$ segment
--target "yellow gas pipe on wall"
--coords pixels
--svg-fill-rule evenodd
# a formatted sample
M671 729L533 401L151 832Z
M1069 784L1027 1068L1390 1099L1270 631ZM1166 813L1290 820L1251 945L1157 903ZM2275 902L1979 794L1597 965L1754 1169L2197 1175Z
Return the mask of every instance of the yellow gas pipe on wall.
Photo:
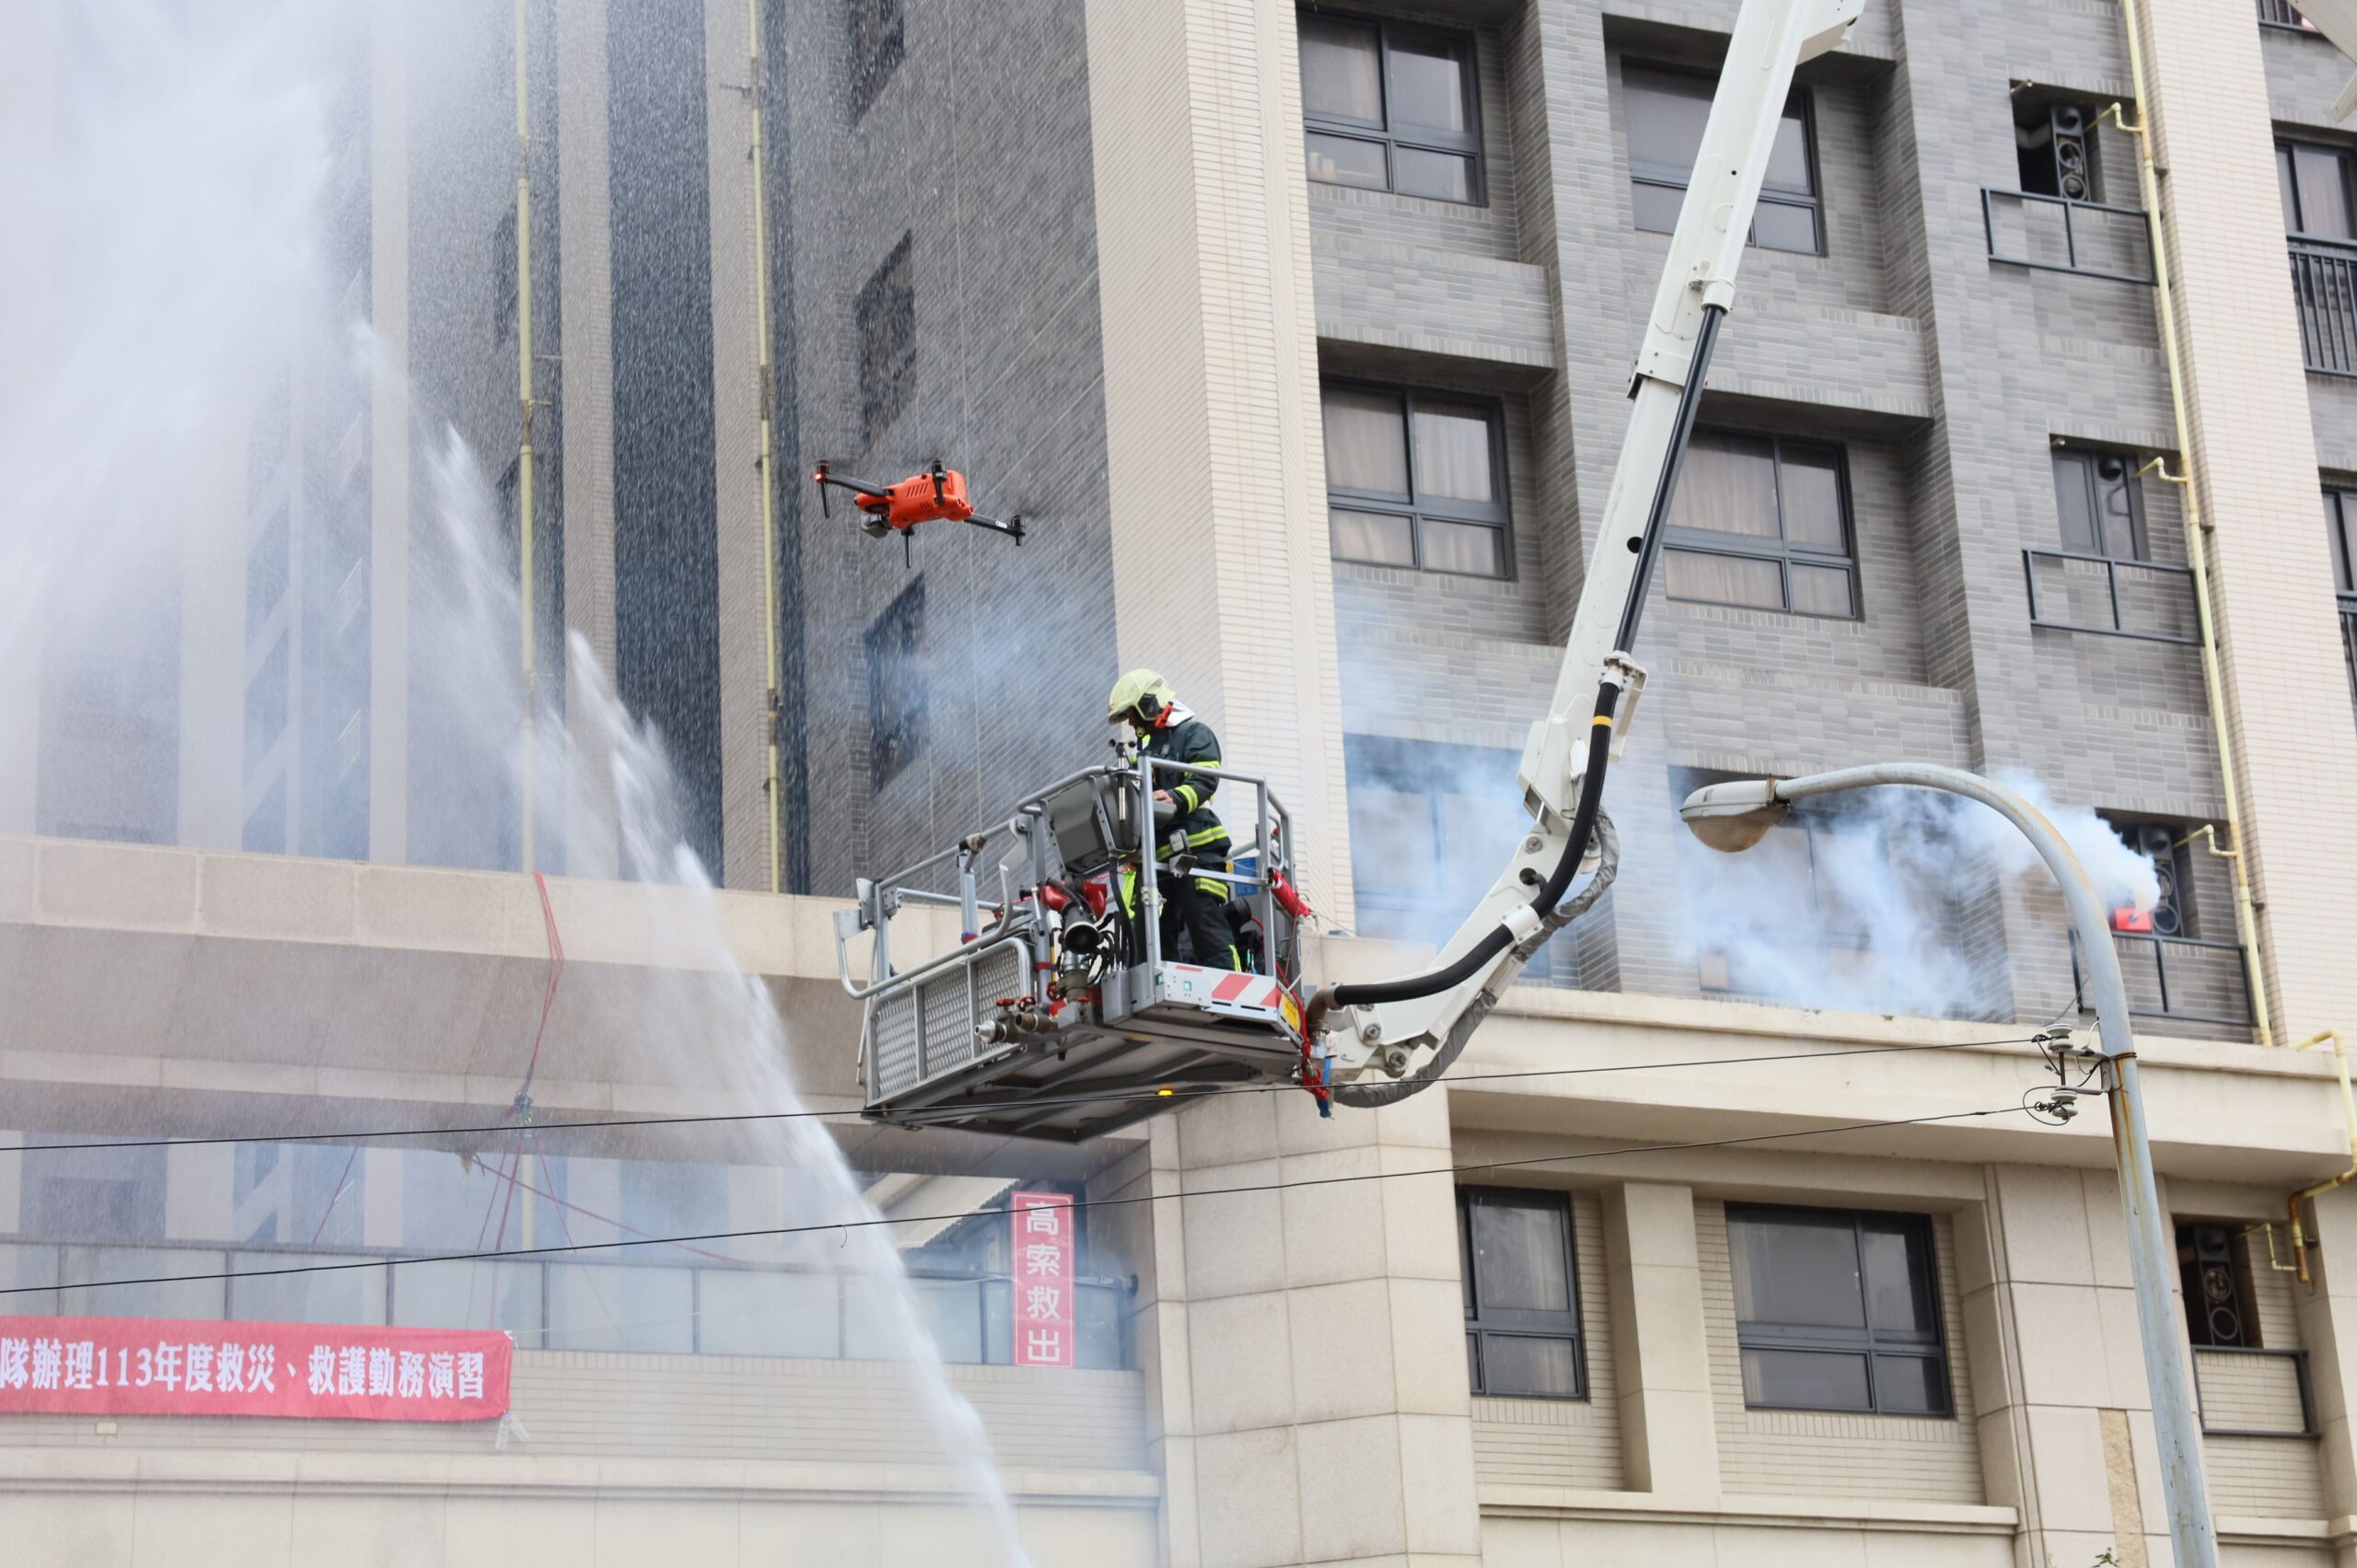
M777 625L775 486L773 465L774 372L770 323L771 289L766 215L766 175L764 129L766 85L761 26L763 0L747 0L750 67L749 99L752 119L752 219L754 241L760 436L759 470L761 500L767 707L766 799L770 889L783 892L782 815L780 752L781 690Z
M517 467L520 651L522 691L520 793L521 868L528 873L536 868L534 709L537 698L535 617L535 506L533 424L535 407L531 263L527 0L515 0L517 180L516 211L518 332L519 439Z
M2160 182L2148 132L2149 111L2140 111L2140 123L2130 125L2116 102L2104 112L2135 139L2138 147L2140 190L2148 217L2161 343L2167 370L2181 472L2173 476L2160 464L2160 477L2183 488L2187 549L2195 590L2206 701L2220 757L2227 847L2219 847L2213 831L2207 845L2212 854L2228 859L2234 877L2237 936L2247 960L2247 984L2258 1043L2272 1044L2265 972L2247 862L2240 835L2238 795L2225 695L2218 658L2207 563L2209 525L2203 520L2198 488L2192 482L2192 445L2169 275L2169 251L2162 216ZM2141 109L2150 102L2139 33L2139 0L2121 0L2131 81Z
M2341 1174L2295 1192L2288 1200L2291 1243L2300 1280L2307 1283L2310 1279L2301 1211L2303 1202L2357 1179L2357 1092L2352 1092L2350 1065L2345 1043L2338 1031L2326 1029L2302 1041L2295 1049L2305 1049L2328 1040L2334 1051L2351 1148L2351 1167Z

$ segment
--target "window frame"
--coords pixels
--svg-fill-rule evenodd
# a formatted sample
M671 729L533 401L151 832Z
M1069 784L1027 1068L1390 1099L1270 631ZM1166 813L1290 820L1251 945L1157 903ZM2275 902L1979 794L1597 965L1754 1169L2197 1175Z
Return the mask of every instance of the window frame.
M1944 1313L1935 1231L1931 1215L1894 1211L1831 1209L1798 1205L1726 1202L1730 1293L1740 1252L1735 1244L1735 1228L1740 1218L1796 1219L1820 1225L1829 1220L1848 1220L1858 1261L1862 1303L1864 1288L1864 1234L1866 1222L1903 1225L1916 1231L1929 1272L1926 1295L1931 1327L1922 1336L1902 1336L1868 1326L1855 1330L1813 1326L1749 1323L1736 1316L1738 1358L1744 1349L1819 1351L1863 1355L1867 1370L1868 1409L1752 1402L1747 1393L1744 1409L1849 1415L1873 1415L1909 1420L1956 1420L1957 1408ZM1933 1411L1883 1411L1875 1365L1885 1355L1933 1361L1939 1368L1942 1408Z
M919 347L915 320L915 284L912 231L905 231L862 285L853 302L853 331L860 382L860 418L863 447L873 447L905 410L914 389ZM884 375L871 374L871 330L881 342ZM900 309L901 296L906 296L906 312Z
M2344 658L2350 677L2353 705L2357 703L2357 486L2326 485L2322 493L2330 509L2331 547L2334 560L2336 601L2344 644Z
M2049 472L2065 459L2087 459L2088 516L2096 520L2094 548L2082 552L2061 540L2061 519L2058 507L2057 554L2152 565L2151 537L2142 499L2141 475L2142 467L2135 452L2074 442L2052 446L2049 451ZM2106 548L2101 524L2100 492L2101 479L2095 467L2107 458L2118 459L2126 469L2124 479L2129 499L2134 554L2123 556L2112 553Z
M1811 87L1796 83L1791 87L1779 121L1796 117L1801 121L1810 188L1806 192L1762 181L1758 199L1759 204L1805 208L1813 213L1816 246L1806 250L1780 246L1761 246L1757 238L1757 216L1746 238L1747 248L1772 250L1783 254L1824 256L1829 254L1829 238L1825 205L1824 182ZM1678 191L1683 195L1691 184L1691 164L1681 180L1661 172L1671 166L1639 157L1631 136L1629 74L1632 68L1641 75L1705 81L1711 85L1713 97L1721 73L1704 73L1691 68L1622 56L1619 64L1621 139L1630 185ZM1646 227L1637 220L1632 201L1631 226L1637 232L1666 233L1671 231Z
M1779 536L1771 540L1759 536L1665 524L1661 542L1665 555L1674 549L1687 553L1767 560L1778 563L1782 606L1771 607L1686 597L1669 591L1667 572L1664 573L1664 592L1673 602L1797 616L1814 620L1862 623L1867 616L1846 443L1720 426L1708 426L1694 434L1769 442L1775 482ZM1829 450L1834 456L1843 547L1840 553L1805 546L1796 548L1788 536L1783 478L1783 452L1788 444ZM1794 563L1829 568L1837 564L1849 574L1853 610L1847 616L1836 616L1793 609L1791 566Z
M2304 150L2329 155L2339 166L2345 206L2352 217L2352 226L2357 226L2357 149L2342 144L2293 136L2277 135L2273 144L2279 157L2287 153L2293 157L2294 168L2288 187L2293 203L2299 205L2300 194L2296 163L2298 152ZM2284 212L2287 238L2300 243L2346 249L2357 246L2357 237L2331 235L2305 228L2304 221L2295 221L2293 212ZM2279 164L2279 196L2285 190Z
M894 689L913 689L914 700L903 702L888 716L885 701L884 656L888 641L898 640L904 646L898 650L912 667L921 656L925 605L924 579L921 575L901 590L872 621L863 634L868 691L868 772L870 791L878 793L905 773L921 752L927 713L926 687L913 668L899 670Z
M1334 561L1396 571L1409 571L1470 581L1515 583L1517 577L1510 474L1507 466L1504 404L1501 398L1434 387L1422 388L1341 377L1320 377L1321 428L1324 393L1329 389L1390 397L1399 401L1408 476L1407 496L1339 487L1332 482L1328 463L1329 554ZM1444 497L1428 505L1422 494L1414 433L1415 404L1420 394L1443 401L1481 408L1488 421L1492 489L1499 499L1489 505ZM1336 509L1393 516L1408 521L1415 560L1411 565L1340 554L1330 514ZM1469 573L1426 564L1422 523L1428 517L1437 522L1492 528L1496 534L1500 573Z
M1585 1357L1586 1341L1579 1284L1575 1228L1568 1192L1529 1188L1459 1185L1455 1191L1469 1353L1468 1368L1470 1391L1475 1397L1543 1400L1561 1402L1585 1402L1592 1395ZM1472 1209L1481 1204L1547 1211L1558 1220L1562 1242L1568 1310L1560 1313L1518 1309L1483 1310L1471 1239ZM1491 1336L1568 1342L1571 1345L1574 1391L1569 1394L1492 1390L1486 1387L1486 1341Z
M905 58L905 17L901 0L851 0L845 11L846 53L850 68L850 103L852 122L856 125L881 94L882 90Z
M1821 844L1836 836L1861 831L1857 824L1865 819L1857 807L1834 804L1831 798L1808 801L1769 830L1801 832L1808 859L1808 912L1817 940L1810 944L1819 963L1832 963L1837 954L1869 950L1873 933L1864 926L1837 928L1833 912L1827 908ZM1727 947L1697 948L1696 975L1698 993L1706 997L1756 997L1764 993L1740 984ZM1711 773L1701 770L1673 769L1672 799L1679 801L1706 784L1733 782L1745 775ZM1703 971L1703 961L1713 957L1727 964L1726 984L1713 984Z
M1389 923L1385 917L1427 912L1463 890L1445 875L1450 856L1446 800L1455 792L1445 786L1482 765L1476 753L1491 753L1502 784L1502 797L1510 790L1518 754L1509 749L1409 738L1353 731L1345 734L1346 814L1353 822L1353 890L1359 926ZM1362 831L1352 802L1364 788L1415 797L1422 801L1423 826L1433 851L1434 881L1422 888L1386 883L1364 874L1363 857L1373 854L1372 842L1382 835ZM1527 983L1549 983L1568 979L1573 970L1567 948L1552 943L1541 947L1526 965L1521 974ZM1443 941L1447 928L1432 936L1402 934L1396 929L1384 934L1384 939ZM1480 875L1486 879L1496 861L1484 860Z
M1296 41L1301 22L1306 18L1375 32L1383 112L1381 122L1313 111L1304 103L1302 121L1305 140L1309 134L1331 135L1381 146L1386 177L1382 193L1456 206L1488 207L1490 203L1480 78L1480 41L1472 29L1434 23L1396 19L1305 4L1296 10ZM1391 122L1393 38L1402 35L1463 45L1462 71L1469 132L1453 134L1436 127L1395 128ZM1401 148L1469 157L1472 197L1469 202L1399 191L1396 151ZM1339 189L1374 191L1374 187L1308 176L1309 182Z

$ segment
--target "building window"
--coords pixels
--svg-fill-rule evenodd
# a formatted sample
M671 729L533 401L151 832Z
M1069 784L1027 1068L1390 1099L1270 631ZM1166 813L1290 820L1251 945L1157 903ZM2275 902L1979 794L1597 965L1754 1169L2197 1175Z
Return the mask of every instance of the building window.
M1470 1388L1476 1395L1584 1400L1586 1396L1568 1197L1563 1194L1509 1189L1459 1188L1457 1198Z
M2052 457L2053 478L2063 550L2079 554L2137 561L2148 560L2148 545L2134 459L2120 454L2076 448L2056 448Z
M1709 865L1706 882L1689 890L1689 898L1711 898L1717 905L1706 919L1695 919L1697 982L1704 993L1780 997L1791 995L1795 976L1806 976L1814 989L1830 983L1875 994L1884 981L1875 950L1877 910L1844 891L1888 887L1892 874L1892 847L1874 817L1818 801L1773 827L1732 869L1722 863ZM1672 799L1680 802L1695 789L1726 779L1691 770L1672 769Z
M2258 21L2263 25L2316 32L2315 24L2311 22L2286 0L2256 0Z
M2280 193L2288 234L2293 238L2344 243L2357 240L2357 222L2352 222L2352 214L2357 214L2357 200L2353 200L2350 154L2346 149L2312 144L2282 142L2276 147Z
M904 57L905 48L901 0L846 0L853 117L855 121L865 113Z
M2088 113L2077 104L2038 99L2031 95L2017 94L2014 106L2018 169L2021 192L2078 202L2100 201Z
M1671 598L1771 610L1812 616L1856 619L1860 614L1843 450L1828 444L1705 431L1694 434L1679 479L1664 538L1666 587Z
M1631 65L1622 72L1623 102L1635 222L1640 230L1673 233L1699 149L1715 86L1713 78ZM1822 226L1810 99L1805 89L1795 89L1788 100L1771 148L1748 241L1757 247L1810 254L1822 253Z
M1495 577L1511 576L1502 416L1495 401L1459 396L1329 381L1322 389L1323 424L1333 553L1337 559L1450 574Z
M1348 804L1358 932L1364 936L1440 945L1481 900L1515 854L1527 824L1515 782L1520 754L1508 750L1347 734L1345 740ZM1541 947L1524 973L1534 981L1548 976L1556 944Z
M2189 1343L2200 1347L2255 1348L2258 1346L2258 1320L2247 1306L2250 1292L2247 1252L2239 1243L2235 1227L2212 1224L2178 1225L2176 1236Z
M864 442L872 445L899 415L914 389L916 367L911 235L905 232L891 252L863 286L856 301L856 331L860 353L862 427Z
M871 740L871 786L878 790L905 770L920 747L926 709L926 686L920 657L924 610L923 584L922 577L907 588L877 618L865 634Z
M2191 880L2190 842L2177 824L2106 817L2106 821L2131 851L2152 862L2158 882L2158 896L2151 912L2125 909L2113 911L2113 929L2166 937L2198 938Z
M2324 494L2326 516L2332 547L2340 621L2344 644L2344 656L2350 673L2353 701L2357 701L2357 491L2328 490Z
M518 242L516 209L512 205L505 210L494 228L493 239L493 345L506 343L517 331L519 306Z
M1307 172L1309 180L1463 203L1482 203L1485 198L1480 145L1474 41L1468 33L1306 11L1299 16L1299 51Z
M1747 1408L1852 1411L1915 1416L1947 1416L1952 1410L1945 1354L1939 1320L1931 1225L1925 1216L1730 1205L1727 1218L1744 1396Z

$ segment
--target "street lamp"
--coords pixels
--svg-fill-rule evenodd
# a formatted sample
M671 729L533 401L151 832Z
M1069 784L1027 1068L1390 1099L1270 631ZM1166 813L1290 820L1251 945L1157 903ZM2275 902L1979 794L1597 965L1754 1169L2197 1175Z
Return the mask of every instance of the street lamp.
M2179 1352L2172 1290L2174 1256L2161 1218L2123 981L2100 896L2085 868L2052 824L2022 796L1968 772L1928 764L1882 763L1782 781L1759 780L1715 784L1693 792L1680 806L1680 817L1704 844L1729 854L1749 848L1787 818L1794 800L1864 787L1900 785L1942 791L1979 802L2003 816L2029 840L2060 885L2086 963L2104 1062L2139 1321L2175 1556L2178 1568L2216 1568L2216 1544L2200 1459L2199 1431L2186 1367Z

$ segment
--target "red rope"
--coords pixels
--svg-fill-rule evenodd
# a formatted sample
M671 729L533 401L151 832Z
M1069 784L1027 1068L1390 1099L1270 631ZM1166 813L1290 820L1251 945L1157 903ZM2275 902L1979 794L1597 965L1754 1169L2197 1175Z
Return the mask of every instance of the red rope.
M535 871L534 877L543 915L550 964L540 1012L530 1054L518 1093L519 1102L533 1082L544 1041L549 1019L557 995L565 963L565 955L544 875Z

